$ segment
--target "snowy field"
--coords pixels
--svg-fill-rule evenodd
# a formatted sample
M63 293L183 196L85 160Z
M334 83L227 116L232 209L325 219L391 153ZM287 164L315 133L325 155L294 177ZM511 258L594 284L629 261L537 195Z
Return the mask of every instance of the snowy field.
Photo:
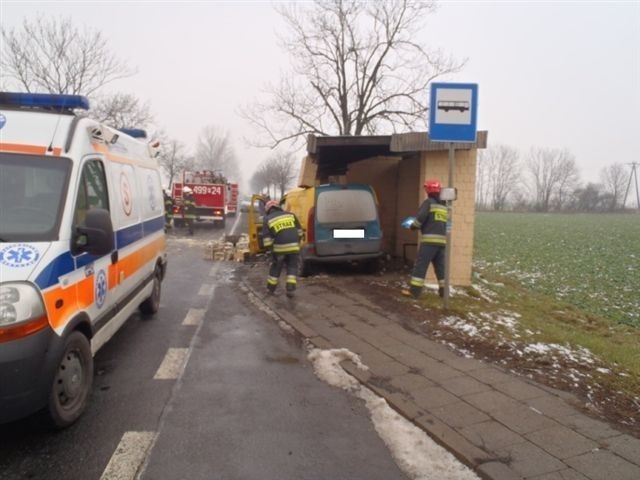
M524 285L538 292L552 295L585 311L615 321L640 327L640 214L547 214L525 213L494 213L480 212L476 218L475 259L475 270L490 271L516 279Z

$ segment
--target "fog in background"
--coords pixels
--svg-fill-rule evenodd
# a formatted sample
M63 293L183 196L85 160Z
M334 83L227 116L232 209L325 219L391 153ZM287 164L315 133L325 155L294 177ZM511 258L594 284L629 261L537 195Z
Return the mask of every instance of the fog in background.
M417 41L428 46L442 48L458 59L469 58L461 73L438 80L479 83L479 129L489 130L489 144L508 144L525 152L532 146L567 148L575 155L584 181L597 181L602 167L615 162L639 161L635 140L640 129L640 2L442 2L437 13L429 18ZM279 49L277 35L284 32L282 21L269 2L19 2L3 0L0 6L0 22L9 28L37 15L70 17L76 25L97 28L108 38L111 51L137 69L137 75L107 85L103 92L124 91L149 101L156 125L193 150L200 130L207 125L216 125L232 133L243 176L245 191L252 172L272 151L248 147L242 140L254 134L247 122L238 115L238 108L259 97L266 82L276 83L289 64L287 55ZM301 159L304 151L299 149L296 156Z

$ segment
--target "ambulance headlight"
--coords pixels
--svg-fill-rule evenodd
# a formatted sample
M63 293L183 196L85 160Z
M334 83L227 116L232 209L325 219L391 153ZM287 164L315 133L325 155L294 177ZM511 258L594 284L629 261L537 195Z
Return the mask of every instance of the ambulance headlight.
M0 285L0 327L5 327L40 318L45 315L45 309L40 294L34 286L26 283L12 283Z

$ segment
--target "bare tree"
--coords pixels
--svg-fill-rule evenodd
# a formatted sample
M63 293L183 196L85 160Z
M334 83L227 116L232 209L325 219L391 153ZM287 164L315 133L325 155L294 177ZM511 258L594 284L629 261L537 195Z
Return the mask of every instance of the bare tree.
M587 212L592 212L602 210L603 202L607 200L602 196L602 186L594 183L588 183L585 187L581 187L575 190L574 194L575 200L575 207L578 211Z
M160 166L165 172L169 179L169 183L168 188L171 188L173 181L179 174L182 170L190 168L190 162L194 162L192 158L188 156L184 144L174 139L161 143L161 145L158 160Z
M91 115L97 120L117 129L124 128L138 128L145 129L150 125L153 119L148 102L142 102L132 94L121 93L98 97L97 106L91 109Z
M520 180L519 157L517 150L511 147L504 145L497 145L488 149L488 159L487 163L492 207L496 210L500 210L504 209L509 195L513 193L517 186Z
M489 156L488 149L478 150L476 172L476 202L477 208L482 209L488 208L489 184L489 176L490 172L489 165Z
M0 64L7 86L15 86L28 92L43 92L65 94L80 94L90 96L98 91L103 86L118 79L129 77L134 73L109 50L106 38L99 31L87 29L81 31L73 25L70 18L47 18L39 15L34 21L25 18L21 26L10 29L1 27L2 41L0 45Z
M558 173L558 180L556 190L555 188L554 203L556 209L561 210L566 206L568 198L575 189L579 187L580 181L579 171L575 161L575 157L567 150L565 149L558 152L556 168Z
M280 192L280 196L281 198L296 177L295 159L293 153L279 153L270 158L269 163L269 167L272 172L272 178L274 183L278 188Z
M615 163L601 169L601 178L605 192L607 193L610 201L608 209L612 211L618 208L622 203L626 184L627 176L623 163Z
M229 133L217 127L211 125L203 128L199 135L196 147L196 164L202 168L210 170L219 171L227 178L239 179L240 173L235 153Z
M549 211L555 194L557 205L561 207L566 199L566 194L574 189L577 183L578 173L574 158L567 150L543 148L532 148L527 159L527 168L533 183L532 188L536 202L536 209L545 212Z
M310 4L284 4L276 9L288 26L289 36L282 39L283 46L290 54L293 71L276 86L267 86L268 100L244 109L243 114L264 136L253 144L274 148L284 141L294 140L311 133L321 135L360 135L392 130L406 130L426 121L428 84L437 77L459 71L463 65L439 50L428 49L414 40L426 16L436 11L435 2L411 0L389 0L382 2L365 2L361 0L315 0Z

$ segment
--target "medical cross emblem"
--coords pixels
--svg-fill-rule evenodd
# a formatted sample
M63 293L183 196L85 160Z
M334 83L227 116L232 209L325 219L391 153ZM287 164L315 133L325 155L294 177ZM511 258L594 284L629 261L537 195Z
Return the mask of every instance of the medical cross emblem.
M103 306L106 298L107 290L107 282L106 275L104 270L100 270L96 278L95 291L95 298L96 298L95 302L97 307L100 308Z
M33 247L26 244L19 244L15 245L9 245L0 251L0 263L7 266L15 268L26 267L35 263L39 259L40 253Z

